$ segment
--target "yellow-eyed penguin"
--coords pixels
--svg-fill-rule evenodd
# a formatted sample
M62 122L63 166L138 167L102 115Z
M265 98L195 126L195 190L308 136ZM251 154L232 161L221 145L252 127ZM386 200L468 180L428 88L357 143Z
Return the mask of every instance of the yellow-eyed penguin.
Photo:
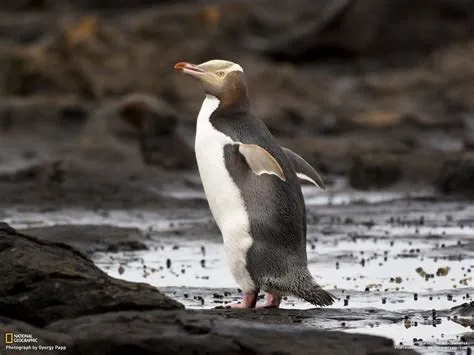
M230 271L245 294L241 303L231 304L233 308L256 308L258 292L263 289L266 293L266 301L263 307L279 307L283 295L294 295L318 306L331 305L334 301L333 296L318 285L308 271L306 247L306 217L305 204L298 178L307 180L324 189L324 184L317 172L297 154L279 145L262 121L250 113L247 86L242 67L235 63L222 60L212 60L198 65L182 62L176 64L175 69L196 79L201 83L206 95L197 119L195 149L199 172L212 214L222 234Z

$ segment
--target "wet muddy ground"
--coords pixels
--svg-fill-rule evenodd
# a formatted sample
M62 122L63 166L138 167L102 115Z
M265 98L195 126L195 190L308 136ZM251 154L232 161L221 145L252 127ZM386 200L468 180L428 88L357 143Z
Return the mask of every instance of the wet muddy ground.
M396 345L413 347L424 353L455 351L465 353L474 343L472 305L463 315L454 316L452 308L474 301L474 204L436 197L431 191L420 189L362 193L346 188L344 181L337 181L328 191L322 192L311 187L304 187L308 211L308 258L311 272L322 286L335 294L338 299L332 307L315 310L311 305L288 296L282 304L283 310L254 310L248 311L215 309L237 300L241 295L227 267L222 244L205 203L195 202L204 197L198 188L174 190L168 196L178 202L173 208L125 209L121 208L93 209L73 207L40 209L23 206L3 208L2 219L16 228L26 229L31 234L72 244L92 256L96 264L112 276L132 281L150 283L184 304L187 308L202 309L206 312L224 314L230 318L248 319L270 324L289 324L387 336L395 340Z

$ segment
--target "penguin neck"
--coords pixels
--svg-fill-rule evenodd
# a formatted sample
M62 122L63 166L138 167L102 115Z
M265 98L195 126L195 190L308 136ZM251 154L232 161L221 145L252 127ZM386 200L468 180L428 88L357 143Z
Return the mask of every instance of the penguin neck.
M249 100L247 85L244 78L243 73L238 71L233 72L229 73L225 84L218 96L219 96L220 103L218 109L229 114L233 112L246 113L248 112L250 107Z
M250 107L250 103L249 98L247 94L246 88L243 92L233 92L228 95L223 95L220 99L218 110L226 111L227 113L236 112L248 112Z

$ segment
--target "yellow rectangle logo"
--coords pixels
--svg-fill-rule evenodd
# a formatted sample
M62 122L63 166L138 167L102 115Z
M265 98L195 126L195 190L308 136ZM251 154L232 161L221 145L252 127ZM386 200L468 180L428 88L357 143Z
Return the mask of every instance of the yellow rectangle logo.
M13 333L9 332L5 333L5 344L13 344Z

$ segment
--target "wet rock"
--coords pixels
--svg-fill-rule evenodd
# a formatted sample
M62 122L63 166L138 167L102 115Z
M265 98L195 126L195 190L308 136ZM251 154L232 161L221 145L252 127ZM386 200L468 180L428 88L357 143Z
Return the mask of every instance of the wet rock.
M366 154L355 157L349 175L349 183L354 187L358 189L385 188L400 182L436 187L441 191L447 193L469 195L472 190L472 185L468 182L472 181L472 176L470 166L470 160L466 157L461 159L459 153L455 152L427 151L416 151L409 154L382 153Z
M162 0L158 1L154 0L119 0L121 1L105 0L94 1L88 0L74 0L67 3L66 7L71 8L92 10L101 9L129 9L146 5L151 5L159 3L166 3L168 0ZM33 1L29 0L13 1L7 0L0 5L0 9L14 11L27 11L50 10L58 10L65 7L63 3L59 0L51 0Z
M135 159L126 160L122 163L112 162L104 162L104 157L91 155L89 160L80 155L86 153L74 151L72 159L66 165L65 180L61 183L53 183L39 184L37 180L13 181L9 179L0 180L0 205L7 207L21 205L40 210L61 208L100 209L149 209L165 210L172 208L184 207L189 209L208 210L207 201L201 197L176 196L166 188L172 183L176 185L179 192L182 187L184 179L182 171L165 171L161 169L145 169L141 166L133 165L137 161L143 165L139 152L134 155ZM5 161L2 165L6 165Z
M65 178L64 162L60 160L51 161L37 162L13 169L0 171L0 181L17 183L21 182L30 181L37 182L43 185L53 183L61 184Z
M36 136L41 135L50 135L56 133L69 134L78 130L89 117L93 105L79 98L71 96L35 96L27 98L13 97L3 98L0 102L0 130L10 135L21 133L34 133Z
M145 284L132 283L111 278L96 267L90 259L66 244L46 241L17 232L5 223L0 223L0 257L2 261L0 271L3 276L0 280L0 315L20 320L40 327L63 318L122 310L180 309L182 305L162 294L155 288Z
M354 164L353 161L357 161L367 156L371 157L383 152L388 156L396 156L410 153L411 149L407 144L396 137L384 137L378 134L372 134L360 132L354 132L340 135L317 136L313 138L305 138L301 137L293 139L284 138L280 139L281 144L298 153L310 163L325 173L349 174L352 170L363 166Z
M146 130L150 130L157 135L164 135L172 133L175 131L177 124L177 113L168 105L162 101L150 95L131 94L123 98L123 100L119 105L118 109L120 117L127 122L133 127L139 131Z
M304 329L298 326L284 327L266 326L262 324L226 319L218 316L206 315L196 311L150 311L146 312L110 312L105 314L79 317L55 322L42 329L8 318L0 318L0 330L8 329L10 331L31 334L38 339L38 344L65 346L69 355L84 355L96 352L105 355L128 353L132 347L137 354L192 354L200 352L208 354L267 354L271 353L300 354L341 354L351 350L354 355L379 353L388 354L417 354L411 350L394 350L392 340L376 336L331 332L315 329ZM298 342L294 341L296 335ZM50 353L55 354L54 349Z
M466 150L474 151L474 137L467 137L464 142L464 146Z
M452 307L449 312L448 314L451 316L455 316L472 317L474 316L474 301L469 302L471 303L464 303L458 306Z
M130 48L132 41L127 40L125 34L116 27L104 23L96 16L92 15L66 22L59 31L49 36L48 40L13 48L8 58L8 62L10 70L6 79L5 91L12 95L27 96L37 93L47 93L80 94L83 98L96 99L102 98L106 95L121 94L126 90L134 79L123 69L130 65ZM123 70L123 74L117 77L116 73Z
M177 116L176 112L162 101L150 96L140 95L130 95L123 100L118 109L121 118L127 122L139 132L140 147L143 159L147 165L156 165L171 169L189 169L195 167L195 162L194 151L177 131Z
M406 154L414 152L459 151L472 147L472 140L465 132L473 112L474 76L472 26L472 3L462 0L455 1L435 0L428 5L414 5L406 0L320 0L310 3L300 0L290 4L265 0L246 2L183 3L141 7L147 0L125 0L113 4L105 0L97 3L97 8L108 8L110 12L86 16L74 10L95 7L89 0L68 1L68 12L60 1L21 2L14 6L59 10L24 14L9 12L0 16L0 90L4 96L13 96L0 103L0 131L18 134L23 131L42 135L49 146L61 140L71 143L82 165L78 170L97 169L103 175L127 174L133 178L151 170L195 168L195 159L191 148L197 112L202 101L202 88L172 70L176 61L187 60L198 62L215 57L232 58L243 65L250 88L254 114L263 120L278 138L295 140L298 152L324 173L343 174L354 173L355 185L363 187L365 176L376 176L373 186L388 187L400 178L389 163L366 163L368 154ZM431 183L438 170L428 169L433 175L421 171L414 164L420 156L398 158L404 179L412 173ZM327 47L357 54L357 60L347 60L346 54L335 53L339 60L329 60L327 55ZM63 95L72 94L67 104L54 103L54 95ZM353 159L360 158L366 172L353 170ZM131 92L152 93L157 97L149 95L124 96ZM38 104L39 95L49 95L44 104ZM271 59L278 56L288 59L281 63ZM79 144L73 134L81 131ZM407 51L419 53L406 56Z
M179 236L179 238L186 239L190 239L201 238L205 240L211 240L215 241L220 242L222 237L217 225L213 219L209 219L207 220L203 220L199 222L193 223L186 223L178 224L170 228L165 231L158 232L158 236L161 238L175 237Z
M252 24L258 29L265 29L255 33L259 36L249 43L251 48L274 58L297 61L314 59L319 55L323 58L337 50L353 54L380 54L408 52L422 52L457 41L467 40L471 36L462 32L473 28L474 6L469 1L449 2L443 0L433 1L423 7L407 0L401 1L386 0L382 1L372 0L345 0L333 1L319 1L310 8L302 1L298 1L285 11L281 11L279 7L274 7L276 13L271 16L266 14L272 8L267 0L254 3L252 15L254 16ZM436 35L429 34L425 29L430 26L438 28ZM298 13L300 18L294 18ZM420 35L413 36L414 32ZM326 56L320 54L325 52Z
M461 325L465 327L470 327L472 330L474 327L474 300L469 303L463 303L462 305L456 306L450 309L449 313L448 313L452 321ZM474 332L470 332L472 333L467 333L463 335L465 340L463 341L469 341L474 338Z
M164 12L166 16L179 14L185 10L191 10L184 21L175 22L173 27L169 28L166 21L157 21L153 27L143 20L139 26L146 24L148 34L163 32L180 32L179 27L192 28L207 38L209 28L219 29L219 33L215 33L201 42L212 57L222 56L223 46L227 55L243 50L294 60L314 59L314 51L324 52L328 48L359 54L374 53L378 54L414 52L421 52L450 43L463 41L472 37L474 9L471 1L461 0L455 1L439 0L431 1L425 6L406 0L401 1L389 0L317 0L310 4L303 0L293 1L291 5L284 1L257 0L250 3L239 1L231 3L219 1L208 4L198 1L176 4L166 0L158 1L162 5L151 11L146 11L157 1L147 0L124 0L117 2L110 0L91 1L87 0L76 0L65 3L58 1L23 1L15 2L10 0L0 5L1 10L51 12L55 13L103 9L110 11L127 9L127 17L144 10L148 13L141 16L141 21L148 16L158 16L150 12ZM209 27L204 30L197 25L200 21ZM207 42L208 38L214 38L212 45ZM436 31L427 31L426 28L436 28ZM190 49L194 46L186 44Z
M190 354L194 352L237 354L247 353L260 354L275 352L283 352L289 354L318 354L323 349L326 354L339 354L355 343L355 354L366 354L371 349L383 350L393 354L404 353L393 350L392 340L364 335L352 335L339 332L289 328L268 328L239 321L234 321L190 311L184 312L154 312L143 314L128 312L113 313L100 316L91 316L57 322L47 326L47 330L69 334L73 337L79 354L85 354L94 349L100 349L103 354L117 353L122 349L132 345L143 352L160 354L163 350L157 350L156 344L166 344L166 353L177 353ZM289 341L298 335L299 342Z
M162 101L150 95L132 94L121 99L104 102L95 112L80 133L78 145L72 148L81 158L89 160L101 160L112 163L125 163L138 169L142 169L144 164L158 166L168 169L189 169L195 167L194 151L178 130L178 124L176 112Z
M446 194L460 195L467 197L474 197L474 154L470 153L465 153L467 154L459 155L447 160L443 165L435 184L440 191Z
M311 6L301 1L284 11L274 9L273 16L262 16L272 9L267 1L260 1L255 4L252 12L253 22L263 29L275 28L272 34L260 31L259 38L255 38L248 42L250 47L272 57L296 60L301 58L316 48L321 47L331 36L331 25L336 28L333 34L333 45L339 44L338 39L344 38L337 31L339 23L345 21L341 18L355 7L354 14L360 12L359 7L364 8L367 2L372 3L372 10L379 11L374 1L363 1L340 0L336 1L319 1ZM379 16L369 17L377 21L370 20L363 22L364 29L360 30L357 34L374 32L373 25L378 23ZM298 13L303 19L297 20L293 16L297 17ZM363 41L363 36L359 36L359 42ZM294 27L289 27L291 22ZM262 11L265 5L266 10ZM338 22L335 26L333 22ZM351 46L358 46L353 44Z
M67 335L42 329L28 323L0 316L0 331L3 334L7 333L20 334L26 334L30 335L38 341L34 343L12 344L12 346L29 346L34 345L39 348L36 350L31 349L16 350L23 354L30 355L40 352L46 352L49 354L57 355L72 352L72 345L73 347L72 339ZM8 349L4 347L3 342L2 345L6 351L11 352L17 349ZM66 346L66 349L60 349L59 346L63 347ZM43 346L44 348L40 350L39 346ZM55 344L57 347L55 350Z
M47 227L28 228L20 230L20 232L53 242L61 242L72 246L85 254L91 254L95 252L110 252L129 251L148 250L147 245L143 243L145 237L137 228L127 228L103 225L58 225Z
M352 168L349 175L349 182L352 187L359 189L382 188L388 187L399 181L402 177L402 170L400 162L395 156L377 156L367 156L354 159Z
M26 96L37 94L74 94L83 98L97 100L124 95L134 91L164 94L169 86L170 78L176 74L172 68L176 62L182 60L185 52L187 58L193 58L198 61L209 56L209 49L217 31L215 24L207 24L207 17L202 15L207 7L201 4L188 4L181 6L157 7L127 11L126 17L122 11L112 12L115 16L88 15L64 16L49 18L45 22L52 21L61 24L47 32L40 40L22 44L10 44L7 51L0 51L0 60L9 70L3 73L4 84L0 87L0 91L9 95Z
M12 52L18 48L16 44L26 44L33 43L42 39L47 34L58 30L57 14L50 12L34 12L28 13L4 11L0 11L0 41L3 45L0 49L0 58L6 59L11 58ZM0 69L0 73L5 74L11 68L5 67ZM11 62L8 60L5 64Z

